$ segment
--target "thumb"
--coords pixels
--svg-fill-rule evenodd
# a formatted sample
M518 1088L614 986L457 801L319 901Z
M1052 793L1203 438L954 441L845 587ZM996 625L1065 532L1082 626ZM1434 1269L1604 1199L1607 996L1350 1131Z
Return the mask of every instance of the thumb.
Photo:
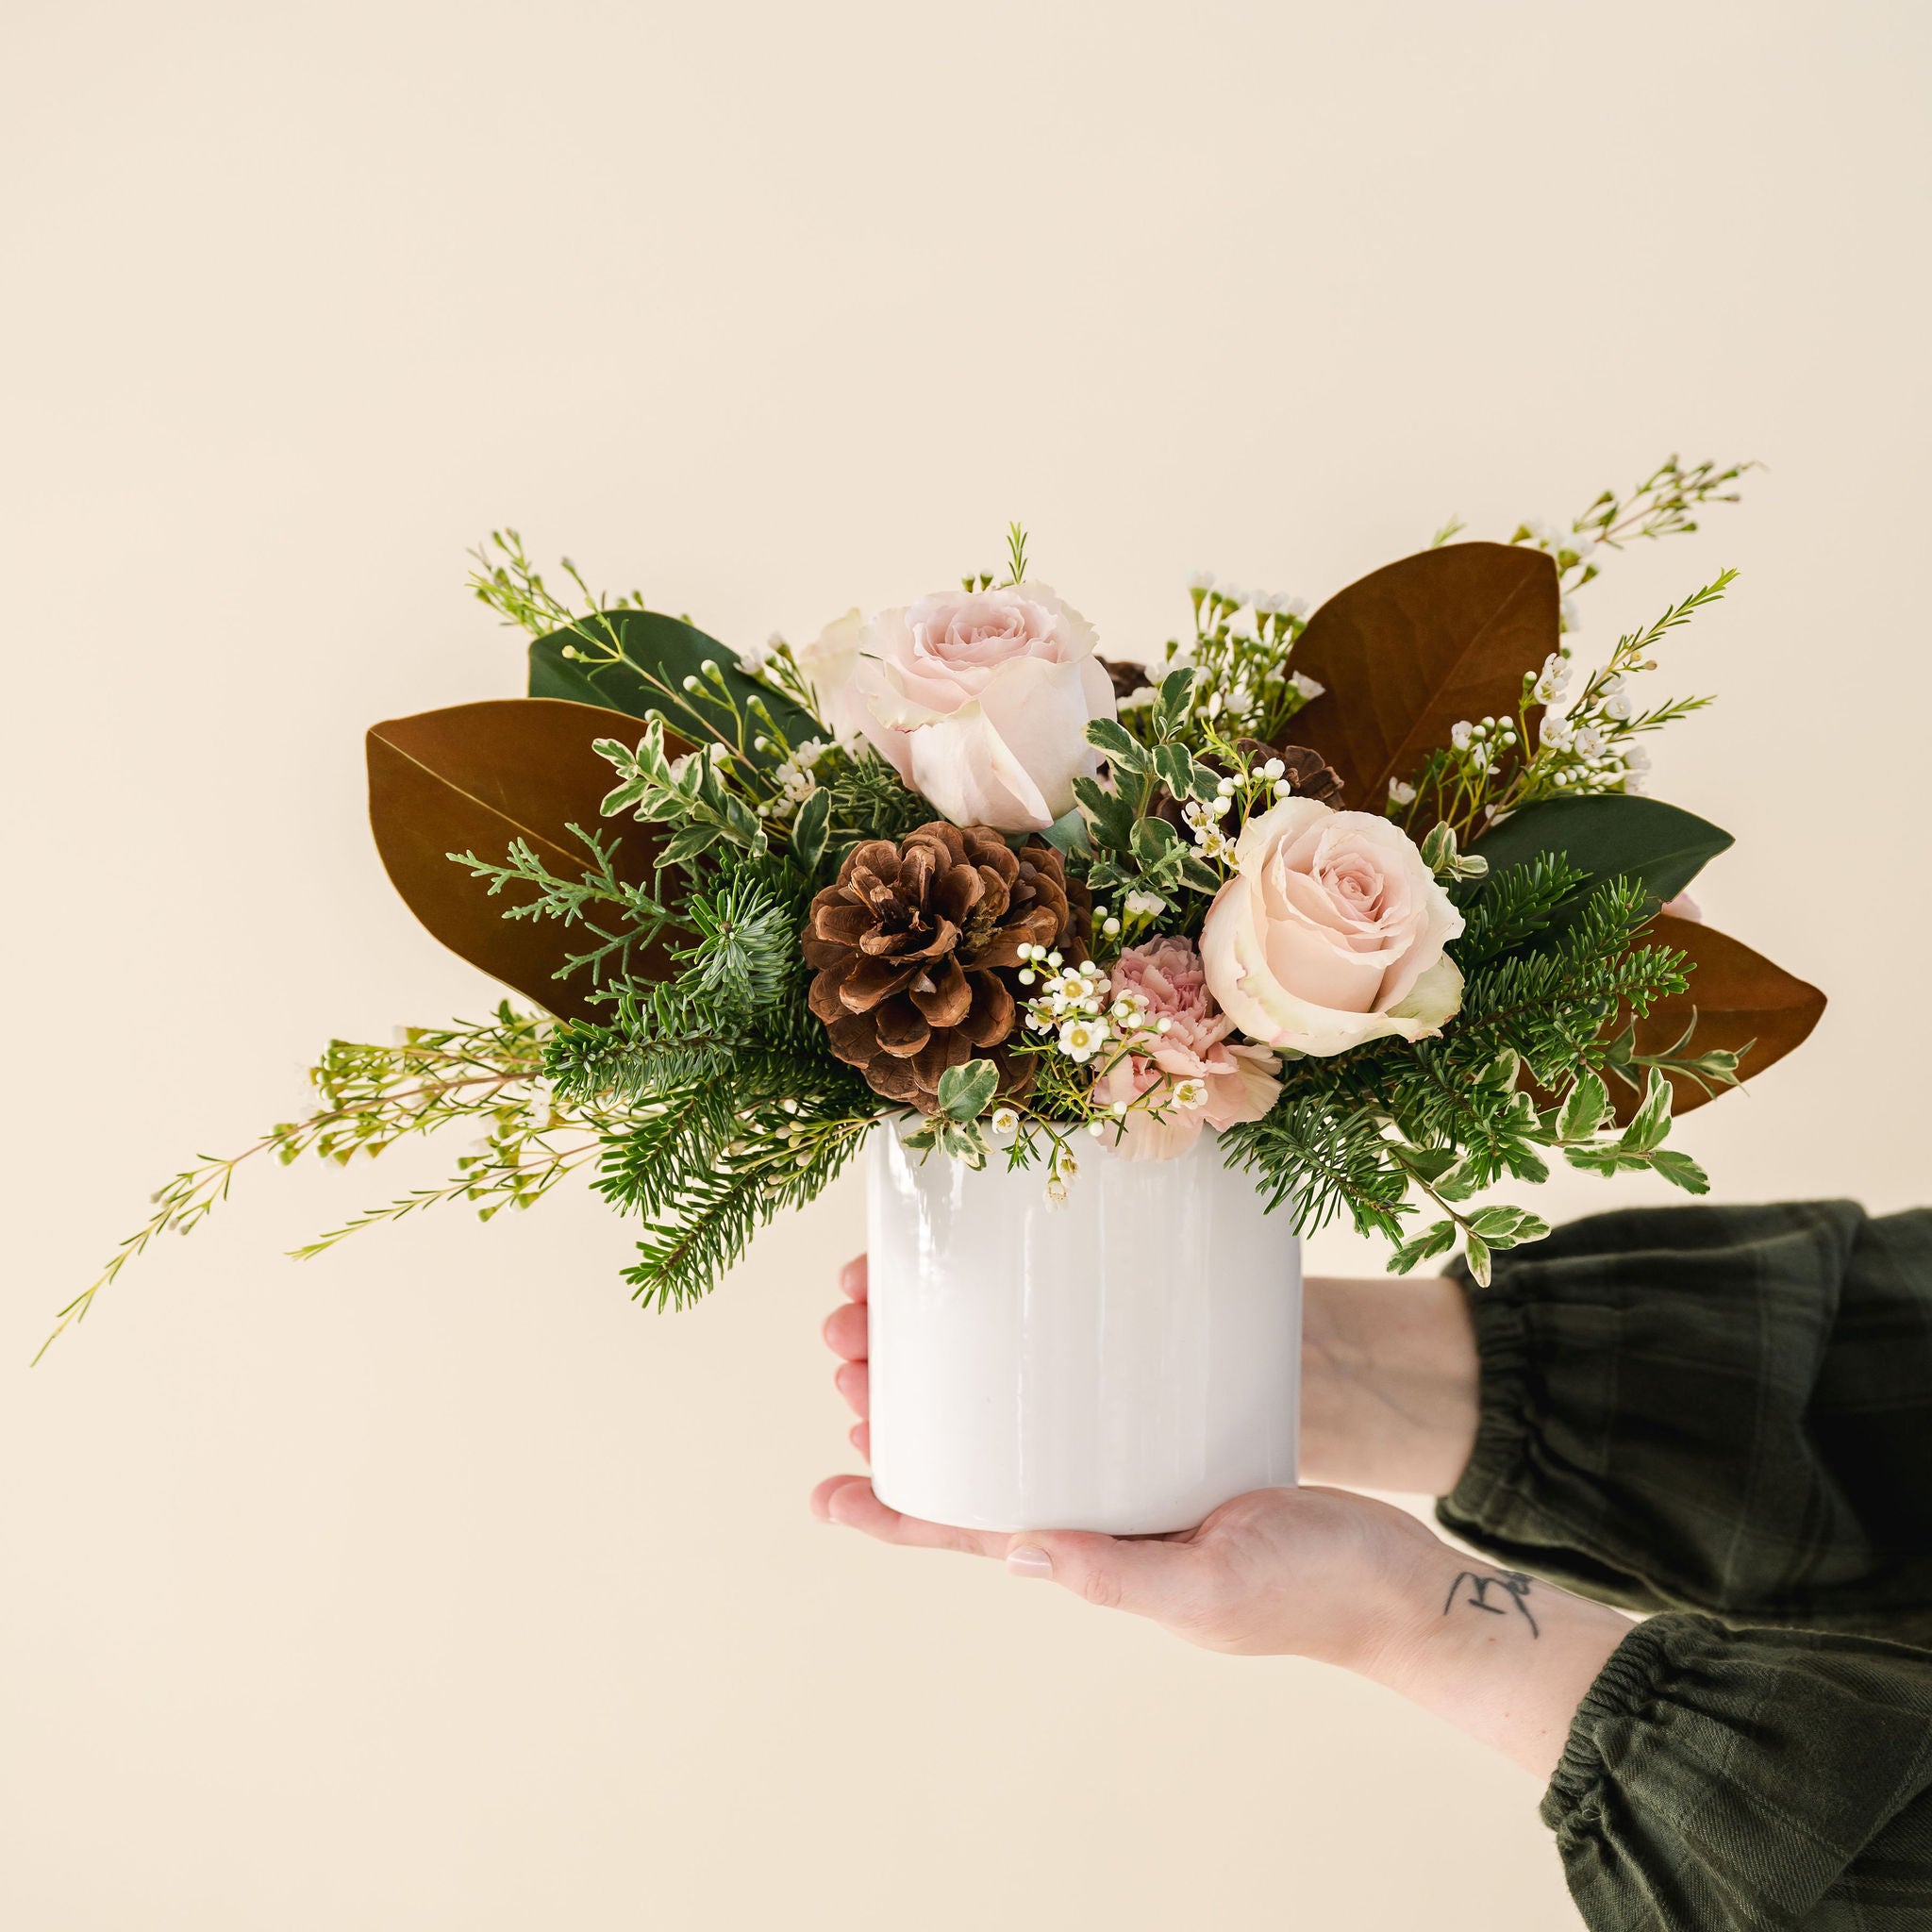
M1170 1622L1185 1614L1201 1591L1203 1561L1199 1551L1192 1545L1156 1540L1127 1541L1088 1532L1028 1533L1014 1538L1005 1557L1009 1573L1024 1577L1049 1578L1092 1604Z

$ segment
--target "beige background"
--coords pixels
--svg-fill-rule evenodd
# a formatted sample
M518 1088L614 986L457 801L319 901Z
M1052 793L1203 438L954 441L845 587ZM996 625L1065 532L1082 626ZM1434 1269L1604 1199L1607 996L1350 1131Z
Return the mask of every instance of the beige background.
M302 1105L301 1067L322 1039L479 1009L491 989L416 928L384 883L359 814L366 722L518 689L518 642L462 595L463 548L500 521L736 641L918 593L996 558L1008 517L1029 523L1040 570L1125 651L1158 647L1194 567L1319 597L1461 512L1480 535L1574 508L1673 447L1773 465L1704 535L1621 560L1586 596L1591 648L1732 562L1739 590L1673 649L1664 689L1721 689L1723 708L1669 740L1658 789L1740 834L1705 885L1713 916L1835 995L1814 1047L1685 1131L1725 1199L1850 1191L1883 1208L1923 1199L1926 9L1917 5L781 6L202 5L18 8L7 29L4 200L9 1033L0 1550L0 1919L25 1932L606 1927L1551 1926L1573 1922L1527 1780L1387 1695L1298 1663L1216 1660L984 1567L875 1549L807 1520L810 1482L850 1461L816 1331L861 1224L856 1180L773 1235L709 1307L660 1321L625 1303L626 1229L580 1195L486 1230L450 1212L296 1268L280 1250L441 1170L429 1148L381 1172L254 1174L218 1222L153 1256L30 1375L44 1326L180 1158L231 1147ZM1549 1191L1557 1214L1645 1195L1577 1178Z

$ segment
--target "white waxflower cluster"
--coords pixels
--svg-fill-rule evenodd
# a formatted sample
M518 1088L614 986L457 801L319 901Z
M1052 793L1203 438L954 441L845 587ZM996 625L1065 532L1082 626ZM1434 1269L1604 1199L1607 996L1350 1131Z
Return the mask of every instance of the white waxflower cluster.
M1487 716L1480 721L1460 721L1451 727L1451 743L1471 768L1477 771L1485 770L1520 743L1518 731L1512 721Z
M772 660L789 649L787 641L781 633L774 630L762 645L752 644L736 647L736 654L740 666L746 675L755 678L763 678Z
M773 775L780 788L780 796L773 808L781 816L791 812L816 786L812 769L829 748L823 741L813 736L792 749L786 758L774 768Z
M1538 549L1555 555L1567 554L1578 563L1588 561L1597 548L1596 541L1569 527L1541 519L1526 520L1524 527Z
M730 756L729 748L722 742L713 741L701 749L682 755L671 760L668 767L670 777L674 783L678 780L695 758L707 756L713 764L723 764Z
M1546 707L1560 703L1567 692L1574 671L1567 650L1560 649L1547 657L1531 691L1532 702Z
M1124 910L1129 917L1150 919L1156 917L1166 908L1167 902L1160 894L1138 889L1127 891L1124 900Z
M1145 996L1135 991L1114 997L1108 974L1092 959L1069 966L1060 953L1037 945L1021 945L1022 967L1017 975L1023 985L1040 984L1040 991L1025 1006L1025 1025L1035 1032L1055 1034L1058 1050L1078 1064L1087 1064L1112 1041L1168 1031L1172 1022L1167 1019L1152 1021Z

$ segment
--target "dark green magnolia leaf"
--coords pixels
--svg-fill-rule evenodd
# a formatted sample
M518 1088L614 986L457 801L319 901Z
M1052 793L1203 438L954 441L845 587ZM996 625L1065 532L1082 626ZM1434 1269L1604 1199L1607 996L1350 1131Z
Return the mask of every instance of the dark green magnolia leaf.
M1641 879L1661 903L1684 891L1707 860L1734 843L1731 835L1699 817L1658 800L1634 795L1604 794L1585 797L1545 800L1529 805L1482 835L1472 848L1490 862L1492 871L1560 852L1574 866L1599 878L1621 876Z
M821 733L821 726L798 704L743 674L731 649L680 620L654 611L618 610L582 619L580 629L566 628L535 640L529 647L529 693L531 697L567 699L641 717L654 709L663 711L671 728L688 739L698 734L691 709L716 732L729 729L724 707L682 690L686 676L702 677L702 663L710 659L741 707L755 697L764 705L774 725L793 746ZM630 662L602 660L614 640ZM781 752L754 755L775 763ZM566 658L566 647L582 655Z

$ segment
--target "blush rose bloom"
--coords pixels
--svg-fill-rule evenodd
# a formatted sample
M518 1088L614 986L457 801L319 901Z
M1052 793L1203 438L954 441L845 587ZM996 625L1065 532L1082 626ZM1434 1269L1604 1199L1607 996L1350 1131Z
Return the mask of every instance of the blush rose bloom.
M1464 922L1424 862L1416 845L1389 820L1297 797L1287 799L1245 824L1235 845L1237 874L1221 889L1206 919L1201 944L1208 986L1243 1032L1283 1052L1329 1057L1385 1035L1412 1041L1437 1033L1461 1003L1462 975L1443 946L1463 931Z
M861 627L853 612L799 654L828 724L844 738L869 741L904 778L952 822L1008 831L1042 830L1074 808L1073 779L1096 772L1100 755L1084 738L1090 720L1116 716L1112 681L1096 658L1097 637L1091 626L1045 585L1024 583L974 592L941 593L881 614Z
M1166 1034L1151 1030L1129 1036L1129 1050L1112 1060L1096 1081L1092 1097L1101 1105L1130 1103L1117 1141L1109 1136L1107 1143L1127 1159L1172 1158L1193 1145L1204 1126L1219 1130L1264 1116L1280 1093L1274 1053L1252 1042L1229 1040L1237 1027L1208 989L1200 957L1191 940L1169 935L1124 950L1111 972L1111 998L1139 994L1145 1001L1150 1030L1163 1018L1171 1023ZM1156 1119L1153 1109L1130 1105L1161 1085L1171 1095ZM1178 1105L1172 1096L1190 1091L1179 1083L1191 1082L1196 1095L1192 1105Z

